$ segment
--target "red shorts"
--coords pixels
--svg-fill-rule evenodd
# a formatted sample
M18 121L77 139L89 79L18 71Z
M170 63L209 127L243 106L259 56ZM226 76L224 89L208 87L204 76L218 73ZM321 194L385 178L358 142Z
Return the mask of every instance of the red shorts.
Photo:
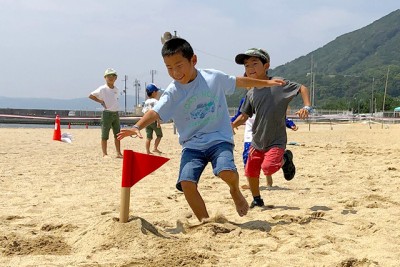
M258 150L251 146L246 166L245 167L245 176L248 177L259 178L261 169L263 170L264 174L269 176L276 172L281 168L283 159L284 149L277 147L273 147L267 151Z

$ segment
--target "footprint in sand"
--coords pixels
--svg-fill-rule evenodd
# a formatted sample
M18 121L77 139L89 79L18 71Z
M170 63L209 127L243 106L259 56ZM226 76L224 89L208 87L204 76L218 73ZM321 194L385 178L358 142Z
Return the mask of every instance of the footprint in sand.
M347 215L348 214L355 214L358 212L354 210L350 210L346 209L342 211L341 214Z

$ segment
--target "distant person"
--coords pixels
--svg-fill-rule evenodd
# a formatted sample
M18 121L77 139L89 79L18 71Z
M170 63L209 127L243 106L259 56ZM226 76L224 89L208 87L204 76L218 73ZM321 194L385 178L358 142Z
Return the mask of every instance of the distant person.
M233 127L243 124L250 117L255 116L252 131L252 140L247 163L245 167L245 172L253 197L253 201L250 206L252 208L256 206L264 206L264 202L260 195L259 184L260 171L262 170L266 176L270 176L282 168L286 180L290 180L294 178L295 174L295 166L293 162L293 153L289 150L285 151L287 140L287 135L285 127L286 112L289 103L296 95L300 93L303 99L304 107L295 113L302 119L306 118L311 111L309 93L306 87L297 83L285 80L285 85L281 86L275 86L261 90L252 89L248 91L240 111L242 112L232 124ZM253 78L269 80L274 78L268 76L268 71L270 64L270 58L268 54L265 50L257 48L251 48L235 57L235 63L244 65L246 75Z
M248 118L245 123L244 136L244 143L243 152L242 154L244 166L246 166L247 161L251 144L252 140L252 129L254 121L255 115L252 115L254 116ZM245 99L245 97L243 97L240 102L237 113L231 118L231 122L233 126L233 122L243 113L240 110ZM292 129L293 131L297 131L298 130L298 126L293 122L293 120L286 118L285 123L286 121L286 127ZM271 188L273 184L272 176L267 174L266 179L268 188ZM243 184L242 189L250 189L249 185L244 185Z
M146 152L147 154L151 154L150 149L151 142L153 138L153 131L156 135L156 138L154 142L154 147L153 152L159 153L163 153L158 149L158 147L163 136L163 135L159 118L152 123L150 125L146 126ZM148 97L145 102L142 111L144 114L153 109L155 105L158 101L159 95L159 89L155 84L151 83L146 86L146 93Z
M111 127L114 135L114 141L116 149L117 154L117 158L122 158L123 156L121 152L120 145L120 140L117 139L117 135L120 131L120 121L118 111L119 111L118 92L118 88L114 84L117 78L117 72L111 68L107 68L104 74L105 84L99 87L90 94L89 98L101 104L104 109L102 113L101 122L101 144L103 155L103 157L107 157L107 142L109 138L109 134Z
M225 94L232 94L236 87L263 87L279 85L283 85L283 80L259 80L246 77L234 77L217 70L209 69L205 70L196 68L197 58L190 44L182 38L172 38L163 45L161 53L169 74L174 81L168 86L153 109L147 112L130 130L122 129L118 136L120 140L128 136L137 135L141 138L140 130L158 119L165 121L173 119L179 134L179 142L183 148L181 158L179 177L176 184L176 188L184 193L186 200L199 221L209 218L205 203L198 190L198 183L201 175L208 163L211 162L214 174L226 182L229 187L231 196L234 202L239 216L243 216L247 214L249 206L239 187L239 177L234 163L233 150L234 145L232 129L229 122L229 114Z

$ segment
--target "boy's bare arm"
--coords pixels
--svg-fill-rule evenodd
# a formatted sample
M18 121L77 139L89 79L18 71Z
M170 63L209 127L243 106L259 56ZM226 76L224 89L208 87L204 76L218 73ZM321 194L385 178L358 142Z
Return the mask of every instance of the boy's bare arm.
M90 96L89 94L89 98L94 101L99 103L105 108L106 108L105 103L104 101L91 94Z
M232 122L232 128L236 128L245 123L249 117L247 114L242 113L234 120L236 121Z
M140 138L142 138L142 136L139 131L152 123L157 120L160 120L159 114L153 110L149 110L149 111L145 113L143 117L130 129L121 129L120 133L117 134L117 139L120 140L128 136L136 135Z
M299 90L300 93L304 104L304 107L295 113L302 119L303 119L307 118L310 112L311 108L311 103L310 99L309 92L308 88L303 85L302 84ZM306 108L307 107L309 108Z
M274 79L268 80L256 79L248 77L236 77L236 87L239 88L243 88L250 89L253 87L259 88L266 87L278 86L282 86L286 84L286 82L280 79Z
M99 99L95 96L91 94L90 93L89 98L92 100L100 103L102 101Z

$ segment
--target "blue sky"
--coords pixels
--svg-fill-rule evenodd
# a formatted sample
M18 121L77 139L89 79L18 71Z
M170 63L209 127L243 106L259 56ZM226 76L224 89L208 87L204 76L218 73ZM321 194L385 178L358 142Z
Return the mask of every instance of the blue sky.
M119 74L117 85L122 90L124 75L128 75L127 88L128 94L134 95L133 83L136 79L140 81L143 93L144 84L151 82L151 70L155 70L154 82L164 89L171 80L166 71L160 52L161 46L160 37L166 31L175 32L191 43L198 57L198 68L214 68L233 75L242 75L243 67L234 63L235 55L251 47L262 47L270 53L272 68L293 60L314 51L341 35L361 28L400 8L399 0L309 0L305 1L293 0L218 0L192 0L188 1L176 0L116 0L112 1L94 0L0 0L0 78L0 96L70 99L84 97L104 82L102 75L107 67L115 68Z

